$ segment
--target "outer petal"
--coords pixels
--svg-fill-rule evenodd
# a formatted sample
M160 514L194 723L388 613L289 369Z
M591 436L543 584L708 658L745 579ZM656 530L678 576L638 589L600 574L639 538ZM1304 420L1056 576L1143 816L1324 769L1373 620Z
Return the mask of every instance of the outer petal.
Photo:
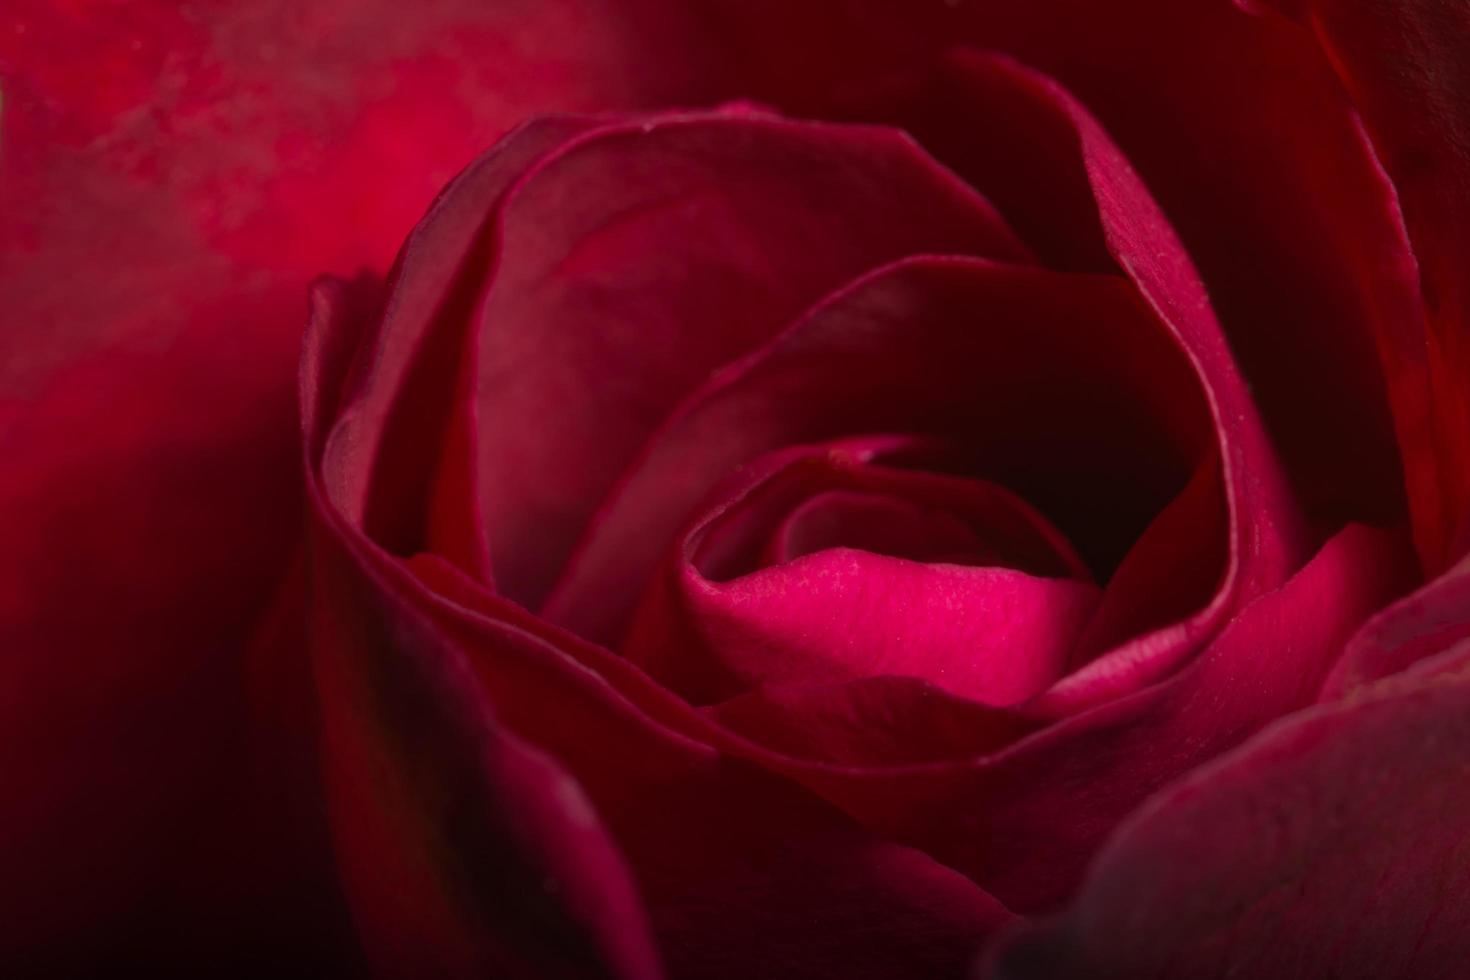
M554 755L575 775L630 861L671 977L736 979L753 976L905 978L914 974L944 976L1011 915L974 883L918 851L870 833L818 799L742 758L757 748L734 739L620 658L537 621L510 604L487 595L445 562L428 555L412 563L424 586L419 600L434 610L439 629L470 652L487 698L504 719Z
M329 501L317 477L327 419L335 410L358 328L340 287L323 283L314 294L314 318L303 362L302 402L310 506L313 571L312 643L322 717L327 803L346 889L376 972L391 976L477 976L486 972L524 978L606 976L644 980L662 975L627 873L577 787L556 764L504 729L487 710L461 653L374 574L371 550Z
M1464 817L1470 794L1470 661L1462 650L1425 675L1385 682L1345 702L1319 708L1284 721L1229 756L1169 787L1122 827L1097 860L1081 893L1062 917L1015 933L979 973L991 980L1037 980L1076 976L1138 980L1238 976L1275 980L1446 980L1462 976L1470 947L1470 853Z
M382 969L411 974L430 965L455 973L493 966L512 971L583 969L640 977L651 971L642 908L670 975L678 977L888 977L956 973L982 939L1010 916L972 883L917 851L876 838L799 788L713 748L708 723L614 656L547 627L513 604L500 600L438 556L420 556L406 565L370 543L318 493L313 498L317 548L319 689L325 705L326 761L340 862L363 936ZM305 364L308 445L321 446L340 395L335 379L352 352L331 349L341 338L328 330ZM337 303L326 286L319 294L319 318L331 318ZM625 858L638 894L627 891Z
M1470 638L1470 559L1464 559L1458 565L1416 592L1379 613L1352 639L1324 686L1321 698L1328 700L1349 696L1360 688L1409 669L1420 662Z
M444 193L404 246L379 332L362 357L352 396L327 447L325 479L344 513L396 553L434 550L534 608L597 503L648 433L677 401L720 364L766 339L799 309L850 277L913 251L950 250L1019 258L1025 253L987 204L896 131L800 123L734 109L614 120L544 119L522 128L470 166Z
M945 51L957 46L1004 52L1055 77L1097 116L1157 198L1196 264L1273 436L1312 512L1335 524L1344 517L1389 521L1402 505L1380 351L1408 391L1423 383L1424 347L1412 265L1394 196L1329 65L1307 38L1284 22L1246 16L1225 3L1136 0L1103 4L1056 0L1016 3L821 0L795 5L776 0L702 0L695 8L717 28L730 69L758 98L792 111L901 122L947 163L979 183L1022 234L1058 200L1049 178L1058 170L1044 131L1010 129L1008 102L979 103L942 66ZM1425 415L1410 405L1397 418L1397 434L1423 467ZM1091 261L1097 253L1066 254L1027 237L1048 260ZM1314 398L1301 398L1300 378L1313 377ZM1396 118L1421 118L1417 105ZM1442 33L1449 47L1460 34Z
M824 299L771 342L711 378L656 432L597 516L545 609L547 616L588 636L616 640L625 628L636 597L700 499L737 467L775 449L865 432L912 432L960 441L982 474L1016 491L1043 512L1097 568L1106 569L1186 480L1198 459L1212 452L1208 414L1187 357L1121 278L1062 274L959 257L919 256L883 267Z
M590 516L650 433L679 402L721 365L767 340L823 294L881 264L917 252L961 252L1020 262L1028 254L986 202L895 130L796 122L745 111L625 119L574 141L527 173L497 216L494 268L472 325L478 343L474 395L480 416L477 465L480 497L500 589L533 609L541 603Z
M1470 291L1464 271L1470 248L1470 55L1470 13L1462 4L1424 0L1355 2L1304 0L1278 5L1303 21L1360 109L1383 164L1395 185L1418 262L1419 283L1428 317L1427 337L1411 334L1389 349L1389 378L1401 410L1418 407L1428 391L1430 419L1420 421L1418 430L1405 433L1412 491L1423 497L1429 561L1437 568L1470 548L1470 386L1465 379L1470 366ZM1429 467L1437 484L1421 475ZM1243 7L1258 8L1262 3L1242 2ZM1410 331L1417 322L1397 328Z

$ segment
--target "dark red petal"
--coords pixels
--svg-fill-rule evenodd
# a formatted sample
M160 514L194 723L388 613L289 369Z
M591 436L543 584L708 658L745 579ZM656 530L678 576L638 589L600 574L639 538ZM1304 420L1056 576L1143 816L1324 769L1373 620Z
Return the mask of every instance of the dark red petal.
M1409 669L1420 662L1470 638L1470 559L1466 559L1418 591L1380 612L1353 637L1323 688L1322 700L1331 700L1350 695L1361 688Z
M1302 713L1274 727L1223 759L1170 785L1120 828L1099 857L1079 895L1059 918L1016 932L979 973L988 980L1050 980L1055 977L1194 979L1204 974L1286 980L1450 980L1463 976L1470 949L1470 881L1465 814L1470 805L1470 692L1464 650L1439 672L1393 680L1365 688L1357 698Z
M1156 636L1122 648L1065 681L1045 697L1062 712L1121 693L1163 673L1191 650L1193 641L1234 605L1281 583L1303 560L1306 537L1295 499L1287 484L1278 457L1258 418L1253 395L1243 380L1193 264L1169 222L1122 153L1088 111L1054 80L1002 56L966 54L955 62L969 85L1013 102L1012 110L1033 118L1056 137L1058 130L1070 131L1096 211L1106 247L1189 356L1207 392L1221 449L1222 478L1230 521L1229 564L1213 602L1183 624L1188 628L1171 637Z
M312 587L311 641L321 713L326 801L341 873L362 940L377 971L397 977L429 972L449 976L610 976L648 980L663 974L619 851L610 844L575 782L553 761L499 724L481 697L464 654L437 632L428 618L385 586L373 563L380 556L334 507L317 476L327 426L360 324L341 289L325 283L314 293L314 315L302 369L303 422L311 509Z
M895 130L797 123L733 108L723 113L634 119L605 127L566 147L528 172L498 214L493 274L470 329L478 332L474 366L479 427L478 480L499 588L532 608L539 604L592 513L638 448L678 401L722 364L770 338L801 310L835 286L882 263L919 251L958 251L1018 261L1025 253L987 204Z
M975 528L956 516L902 498L850 489L818 491L790 510L768 540L763 565L780 565L826 550L843 547L924 563L944 562L972 566L1007 564L977 535Z
M1123 281L1114 277L1072 276L969 259L915 258L877 271L824 301L764 348L724 370L687 401L653 438L604 507L545 609L547 616L593 638L617 638L637 596L698 500L738 465L779 447L874 431L907 431L956 439L981 473L1017 492L1052 518L1083 555L1105 569L1184 482L1199 456L1210 453L1207 416L1189 362Z
M1440 568L1470 547L1470 386L1465 379L1470 366L1470 293L1464 270L1470 244L1470 12L1461 6L1425 0L1353 2L1302 0L1282 7L1302 19L1362 113L1368 131L1397 193L1412 242L1429 330L1421 335L1418 320L1384 325L1383 338L1389 381L1401 422L1410 492L1430 568Z
M1051 180L1062 171L1045 126L1013 127L1015 106L1009 99L976 99L959 76L942 68L946 52L957 47L1004 52L1055 77L1098 117L1158 199L1198 267L1286 465L1313 514L1334 525L1345 518L1390 522L1403 507L1397 443L1408 447L1412 499L1435 489L1422 478L1433 459L1422 396L1412 405L1414 385L1426 388L1423 313L1414 289L1415 271L1394 195L1326 58L1291 24L1244 15L1224 3L1135 0L1097 4L1055 0L1014 3L817 0L796 5L779 0L701 0L700 12L717 26L731 70L756 97L793 112L898 122L959 171L991 182L978 185L1020 231L1027 232L1061 197ZM1450 54L1465 30L1436 24L1425 31ZM1422 120L1431 101L1409 98L1392 119ZM1029 238L1048 258L1079 262L1096 256L1049 249L1044 238ZM1390 420L1380 352L1391 368L1397 410ZM1363 31L1365 51L1397 31ZM1465 87L1447 79L1439 91L1447 102ZM1086 237L1063 232L1050 240L1075 247ZM1399 4L1369 2L1363 10L1398 12ZM1303 377L1312 377L1314 398L1300 397ZM1411 48L1394 63L1422 64ZM932 99L913 101L914 92L927 86ZM1445 227L1467 224L1443 211Z
M830 684L788 685L753 690L704 710L715 722L766 750L799 759L878 769L922 763L970 759L995 753L1041 726L1019 712L992 708L946 692L919 678L884 676Z
M1187 624L1192 611L1208 606L1211 595L1219 590L1228 566L1229 522L1217 459L1209 459L1201 464L1188 484L1159 514L1140 536L1109 579L1100 606L1079 641L1073 663L1079 667L1104 652L1139 637L1149 637L1149 642L1187 643L1199 636L1203 624L1170 635L1174 626Z
M406 240L390 277L386 303L376 328L360 349L322 450L321 475L325 492L346 518L395 551L410 553L436 546L482 578L489 574L488 555L472 465L476 429L473 323L495 255L494 217L496 204L536 159L596 124L588 120L547 117L522 126L473 163L446 188Z

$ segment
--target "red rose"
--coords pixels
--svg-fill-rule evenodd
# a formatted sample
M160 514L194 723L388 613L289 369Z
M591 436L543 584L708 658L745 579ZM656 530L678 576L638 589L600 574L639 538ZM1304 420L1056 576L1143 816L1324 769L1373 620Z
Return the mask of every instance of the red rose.
M5 289L28 324L5 487L10 527L6 744L21 745L0 823L14 889L0 959L22 970L177 965L224 957L245 971L575 977L1451 977L1470 948L1470 888L1459 826L1469 759L1465 505L1470 488L1463 282L1470 15L1425 5L1086 5L651 3L427 14L385 35L373 10L255 15L26 13L15 25L94 42L71 61L12 72L25 102L6 136L20 163ZM299 388L306 520L298 524L280 382L305 275L370 270L314 285ZM372 265L425 195L471 152L525 118L443 189L384 277Z

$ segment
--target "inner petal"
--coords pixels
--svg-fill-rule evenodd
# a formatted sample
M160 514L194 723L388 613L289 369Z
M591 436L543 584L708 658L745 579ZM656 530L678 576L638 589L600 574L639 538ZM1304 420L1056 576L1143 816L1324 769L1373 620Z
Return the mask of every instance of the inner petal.
M1023 261L1026 253L983 199L928 158L897 131L800 123L747 113L636 118L589 133L539 163L512 189L494 217L496 245L489 283L474 317L474 404L477 417L476 480L497 589L530 608L538 607L597 506L651 432L712 370L769 339L803 309L856 275L915 251L953 251Z
M726 473L782 446L814 443L865 431L902 429L961 445L967 469L1011 488L1054 518L1097 573L1108 574L1143 529L1185 484L1201 458L1219 451L1198 381L1184 353L1123 281L1110 277L1063 275L966 259L918 257L873 273L823 302L765 347L716 375L663 425L607 500L541 611L547 618L598 642L619 645L641 593L698 503Z
M1101 594L1060 535L1019 499L989 482L875 466L874 443L855 443L859 449L803 447L774 454L756 465L683 536L635 620L624 655L697 704L719 701L755 687L838 682L878 676L917 677L958 696L993 705L1017 704L1051 685L1060 675ZM1056 578L1011 566L1011 560L1056 573Z
M986 544L969 524L952 514L923 504L867 492L843 489L823 492L802 503L785 518L768 543L765 556L768 564L782 564L830 548L844 547L925 563L945 563L978 566L1002 564L998 551Z

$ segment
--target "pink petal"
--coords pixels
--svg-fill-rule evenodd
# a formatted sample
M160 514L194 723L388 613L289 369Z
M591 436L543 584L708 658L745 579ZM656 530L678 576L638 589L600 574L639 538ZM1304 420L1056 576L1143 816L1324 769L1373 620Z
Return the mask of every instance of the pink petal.
M1051 685L1065 665L1099 595L1064 541L1024 504L993 484L871 465L876 443L852 442L784 451L752 467L757 475L698 522L674 550L660 583L646 601L624 654L694 703L709 703L754 686L821 682L891 674L925 679L944 690L997 705L1018 702ZM897 512L912 532L914 520L944 536L929 545L954 548L971 536L978 551L968 560L962 555L927 564L898 552L876 553L857 550L840 539L813 552L788 555L778 565L743 567L736 555L754 553L774 523L778 533L791 531L780 515L805 498L807 506L831 495L809 496L824 486L864 487L862 518L872 518L872 506L912 508ZM936 505L948 524L932 529ZM907 535L896 543L901 550L917 543ZM903 440L889 440L889 450L904 448Z

